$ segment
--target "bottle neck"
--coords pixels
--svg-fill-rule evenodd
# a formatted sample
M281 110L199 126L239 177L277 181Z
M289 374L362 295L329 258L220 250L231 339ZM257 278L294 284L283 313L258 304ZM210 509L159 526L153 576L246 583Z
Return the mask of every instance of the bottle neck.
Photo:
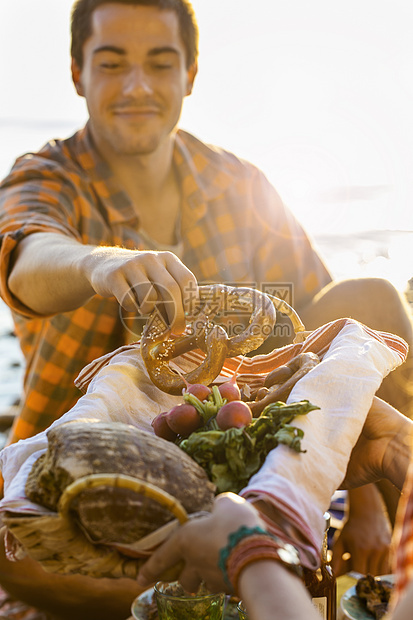
M329 559L328 554L328 534L327 529L324 534L323 542L321 552L321 558L323 562L328 563Z

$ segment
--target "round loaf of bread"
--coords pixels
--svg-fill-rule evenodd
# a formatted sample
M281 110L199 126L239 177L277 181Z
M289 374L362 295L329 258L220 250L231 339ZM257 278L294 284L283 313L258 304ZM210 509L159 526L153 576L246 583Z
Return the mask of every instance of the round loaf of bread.
M88 419L66 422L53 428L47 433L48 449L34 464L26 482L26 494L31 501L57 512L60 498L65 489L75 481L94 474L122 474L144 482L166 492L180 503L188 514L211 509L216 487L209 481L205 472L197 463L174 444L152 434L123 423L109 422ZM69 514L79 524L93 542L131 544L157 529L174 518L172 512L157 501L140 492L108 483L104 485L82 490L71 500Z

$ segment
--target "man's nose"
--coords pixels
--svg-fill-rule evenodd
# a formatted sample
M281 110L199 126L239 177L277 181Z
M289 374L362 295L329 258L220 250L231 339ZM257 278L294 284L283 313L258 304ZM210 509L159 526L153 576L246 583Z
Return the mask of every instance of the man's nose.
M152 88L150 76L146 73L142 67L132 67L125 78L123 90L124 94L128 95L141 92L147 94L152 92Z

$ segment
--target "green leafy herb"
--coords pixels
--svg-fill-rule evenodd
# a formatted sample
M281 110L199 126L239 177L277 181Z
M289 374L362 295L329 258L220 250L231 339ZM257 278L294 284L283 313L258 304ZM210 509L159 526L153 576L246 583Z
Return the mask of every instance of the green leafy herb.
M183 397L184 401L194 406L200 415L205 424L211 419L215 417L219 408L223 406L226 402L222 397L217 386L213 386L211 395L205 400L201 401L194 395L190 393L184 393Z
M187 439L182 440L178 445L204 469L217 488L217 493L229 491L237 493L247 484L252 475L260 469L268 453L280 444L286 445L297 452L304 452L301 448L301 440L304 435L302 430L289 424L298 415L303 415L320 408L305 400L295 403L287 404L280 402L273 403L267 406L259 417L246 427L242 428L231 428L225 431L218 429L214 418L210 419L206 425L190 435Z

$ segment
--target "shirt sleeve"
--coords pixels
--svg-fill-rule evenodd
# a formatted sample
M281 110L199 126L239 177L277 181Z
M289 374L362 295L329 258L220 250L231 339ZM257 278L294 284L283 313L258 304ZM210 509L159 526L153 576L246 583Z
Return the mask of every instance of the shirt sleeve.
M31 154L19 158L9 174L0 185L0 294L9 307L26 316L37 316L12 295L7 284L13 250L21 240L31 234L38 232L51 232L66 235L81 241L81 236L78 230L77 221L75 184L68 174L64 172L59 164Z
M279 195L261 171L254 169L252 180L252 202L254 206L254 226L256 230L254 236L257 242L254 258L255 262L254 269L261 283L262 290L285 300L290 305L299 311L326 285L333 279L323 260L315 248L308 234L283 202Z

